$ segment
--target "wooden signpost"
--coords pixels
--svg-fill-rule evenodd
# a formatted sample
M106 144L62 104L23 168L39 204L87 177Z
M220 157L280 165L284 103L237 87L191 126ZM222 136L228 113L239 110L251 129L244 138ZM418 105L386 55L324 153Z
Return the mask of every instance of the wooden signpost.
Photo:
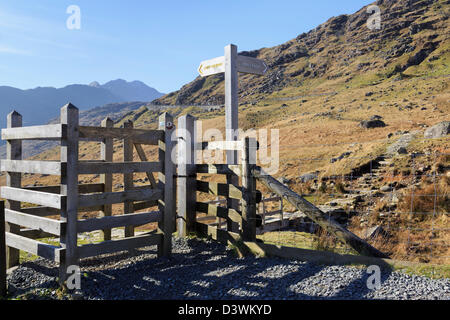
M226 138L227 141L238 141L238 72L251 74L264 75L268 68L264 61L256 58L246 56L238 55L236 45L230 44L225 47L225 54L224 56L201 62L198 71L202 77L219 73L225 73L225 98ZM228 150L227 153L227 164L237 164L237 151ZM228 207L238 209L238 203L236 200L228 199ZM237 185L238 176L232 176L227 183L231 183ZM236 231L236 225L231 222L228 226L228 231Z

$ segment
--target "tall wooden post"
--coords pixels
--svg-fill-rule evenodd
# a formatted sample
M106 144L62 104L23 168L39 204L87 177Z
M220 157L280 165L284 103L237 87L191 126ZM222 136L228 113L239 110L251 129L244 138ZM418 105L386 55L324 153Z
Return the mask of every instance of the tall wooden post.
M61 229L60 239L61 247L65 249L65 256L60 257L60 283L63 284L67 277L67 267L78 264L77 236L78 184L78 164L79 142L79 112L77 108L70 103L61 108L61 123L66 125L66 135L61 141L61 154L60 156L61 164L65 164L66 169L61 176L61 195L65 196L65 200L62 205L61 212L61 221L65 223L66 227Z
M101 144L101 160L108 162L113 162L113 138L104 138ZM107 173L101 174L100 178L100 182L104 184L104 192L112 192L112 174ZM108 204L103 206L102 215L103 217L107 216L111 216L112 212L112 206ZM113 120L108 117L101 122L101 126L104 127L110 128L114 126ZM103 233L103 241L111 240L111 229L106 229L102 231Z
M0 200L0 297L6 297L7 292L6 269L6 255L5 232L5 213L4 202Z
M255 241L256 237L256 180L252 173L253 170L256 165L256 149L257 147L255 138L246 137L242 139L243 146L242 159L242 205L243 241Z
M172 160L172 153L173 147L172 138L172 134L175 128L173 121L173 117L167 113L163 113L159 118L159 130L164 130L164 140L159 140L159 160L162 164L162 170L158 174L158 188L164 192L163 200L159 200L159 209L162 214L162 218L158 225L158 232L163 234L162 244L158 246L158 256L168 256L171 254L172 244L172 234L175 230L176 221L175 216L176 205L175 200L174 175L174 163Z
M133 152L134 148L133 141L131 137L126 137L128 138L123 139L123 162L133 162ZM129 191L134 188L133 177L133 173L127 173L123 175L124 191ZM128 214L133 213L134 210L132 201L124 201L124 214ZM135 233L134 226L125 226L125 237L132 237ZM124 128L133 128L133 123L130 119L124 123Z
M264 229L265 223L266 214L266 210L264 198L263 196L261 201L262 211L262 229Z
M238 78L237 59L238 57L236 45L230 44L225 47L225 99L226 141L234 141L238 139ZM233 165L237 164L237 151L231 150L226 151L227 163ZM227 207L239 210L239 205L238 200L232 199L227 199ZM238 225L230 220L227 221L227 230L234 232L238 232ZM237 176L233 175L227 177L227 183L237 185L239 181Z
M22 160L22 140L7 140L7 151L6 158L9 160ZM6 247L6 252L7 268L13 267L19 264L20 250L10 247ZM18 112L14 111L7 115L7 128L22 127L22 116ZM11 187L21 188L21 173L7 172L6 175L6 186ZM19 201L6 200L5 207L12 210L20 211L21 205ZM6 223L5 230L6 228L6 232L14 233L18 233L20 229L20 226L10 223Z
M195 167L196 160L195 145L196 141L195 132L195 118L188 114L179 118L177 132L178 132L177 157L178 170L177 187L177 194L178 234L181 237L185 237L190 233L195 232L196 220L196 165Z

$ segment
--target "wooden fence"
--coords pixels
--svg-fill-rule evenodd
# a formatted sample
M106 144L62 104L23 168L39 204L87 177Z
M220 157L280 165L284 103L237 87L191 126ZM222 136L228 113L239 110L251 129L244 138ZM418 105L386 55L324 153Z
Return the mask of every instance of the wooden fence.
M191 233L195 233L200 236L207 236L222 242L236 242L237 240L256 241L256 227L257 223L256 204L261 193L256 190L256 181L251 172L255 165L256 153L256 139L246 137L240 141L219 141L195 143L195 120L192 116L188 115L179 118L178 127L178 171L177 194L178 232L180 236L185 236ZM196 164L196 152L204 150L230 151L241 151L241 164L236 165L218 164ZM238 202L227 201L227 207L220 206L224 201L201 202L197 200L197 192L238 200ZM213 225L203 223L202 219L197 219L197 213L201 213L211 218L220 218L225 220L228 226L235 224L238 228L229 228L222 230L220 222ZM227 183L197 180L197 173L225 175ZM241 185L232 182L240 179Z
M5 237L7 267L19 264L19 249L57 262L60 266L60 281L65 282L68 266L80 264L78 259L153 245L157 245L159 257L171 255L172 233L178 229L178 235L183 237L193 233L227 243L243 243L250 247L257 245L256 235L259 229L267 227L267 215L281 215L279 220L283 223L283 200L287 201L323 228L359 252L367 256L382 257L386 256L328 217L316 207L269 175L256 165L257 142L254 138L246 137L238 141L195 142L195 118L189 115L179 117L177 135L177 179L176 190L174 185L175 165L172 159L175 143L171 140L174 129L173 118L167 112L160 116L158 130L135 129L131 121L125 123L123 128L114 128L111 120L105 119L100 127L79 126L78 109L69 103L61 109L61 123L42 126L22 127L22 117L16 111L8 115L8 128L2 130L2 139L7 140L7 160L2 160L0 170L6 172L6 186L1 188L0 197L6 198L5 209L0 202L0 224L5 221L5 232L0 231ZM36 161L22 160L22 140L37 140L60 140L60 161ZM241 159L240 164L196 164L196 154L205 150L228 151L240 151ZM22 187L21 173L60 175L60 184L56 186ZM100 160L79 161L79 141L96 141L101 143ZM94 244L78 245L78 233L102 230L104 241ZM121 139L123 146L123 162L113 162L113 139ZM149 162L141 145L158 145L158 162ZM145 172L150 184L139 188L132 183L134 172ZM154 231L135 236L135 227L153 222L158 222L158 228ZM82 174L100 174L100 183L78 184L78 177ZM123 191L112 192L112 174L123 174ZM227 183L198 180L197 174L224 175ZM264 200L256 187L257 180L278 196ZM197 201L197 192L226 198L210 202ZM111 228L125 227L125 238L111 240ZM100 217L78 220L78 212L101 211ZM280 201L280 209L273 212L266 212L265 203L270 201ZM123 203L123 215L112 215L111 204ZM59 238L59 245L52 245L36 240L45 237ZM216 220L216 224L208 224L202 219L196 217L198 213ZM158 210L141 213L135 212L158 206ZM134 148L141 161L135 163L133 159ZM0 283L3 287L4 273L2 268L0 278ZM262 205L262 213L257 214L257 203ZM226 228L222 228L220 218L226 222ZM153 172L158 172L158 182L153 177ZM30 202L32 207L21 205ZM56 215L58 219L48 218Z
M5 199L4 217L6 224L6 263L8 268L19 264L19 249L54 261L60 264L60 282L67 278L67 266L80 264L78 259L157 244L159 257L171 255L171 235L175 230L174 165L171 158L173 146L171 136L174 129L172 116L166 113L160 116L158 130L135 129L132 122L126 122L123 128L114 128L111 119L105 119L100 127L79 126L78 109L69 103L61 109L61 123L41 126L22 127L22 116L15 111L8 115L8 127L2 130L2 139L7 141L7 159L1 161L1 171L6 171L6 186L1 188L0 196ZM22 160L22 140L53 140L60 141L60 161L34 161ZM60 176L60 186L21 187L21 173L53 175ZM100 160L80 161L78 155L79 141L96 141L101 143ZM78 233L102 230L103 242L92 244L78 245ZM152 145L159 146L159 161L149 162L141 145ZM120 139L123 144L123 162L113 162L113 139ZM150 185L137 187L133 185L133 176L134 172L146 172ZM82 174L100 174L100 183L90 184L78 184L78 177ZM135 227L157 221L158 227L156 231L135 235ZM112 174L123 174L123 191L112 192ZM111 228L125 227L125 238L111 240ZM101 211L101 216L89 219L78 219L78 212ZM59 238L59 245L52 245L36 240L44 237L52 237ZM123 203L123 215L112 215L112 204ZM158 210L139 213L134 212L158 206ZM133 162L134 148L140 158L140 162ZM158 173L158 183L153 176L153 172ZM22 206L25 202L34 206ZM56 215L58 219L48 218Z
M234 243L238 241L248 242L256 242L257 226L263 227L258 229L262 233L267 226L266 215L279 214L281 227L284 221L283 216L283 204L282 200L286 200L320 226L341 241L363 255L386 258L384 254L340 225L302 197L262 170L256 163L257 141L253 138L246 137L239 141L216 141L195 143L195 119L190 114L179 118L178 151L178 207L178 230L180 236L185 236L190 233L196 233L201 236L208 236L216 240ZM196 152L205 150L232 151L241 151L241 163L237 165L217 164L196 164ZM197 191L227 198L227 206L223 207L213 203L198 202L196 198ZM199 173L227 175L227 183L220 183L203 181L196 179ZM223 230L220 223L207 225L203 219L197 219L197 213L202 213L210 217L226 219L227 223L227 229ZM257 180L279 197L262 200L260 192L255 189ZM265 202L280 200L280 209L269 213L265 212ZM263 210L259 216L256 212L256 204L262 202ZM237 185L238 177L241 181L241 186ZM229 199L239 200L237 204ZM232 225L237 224L237 228Z

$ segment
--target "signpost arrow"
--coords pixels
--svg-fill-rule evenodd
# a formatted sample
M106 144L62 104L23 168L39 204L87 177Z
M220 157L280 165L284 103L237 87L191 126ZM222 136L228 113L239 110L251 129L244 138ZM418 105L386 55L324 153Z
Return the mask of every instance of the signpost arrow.
M238 55L237 64L238 72L245 73L261 75L265 74L268 68L265 62L262 60L251 57L240 55Z
M254 74L259 75L263 75L267 72L268 67L264 61L262 60L251 57L241 55L237 55L237 71L243 73ZM199 74L203 77L211 75L225 72L225 57L221 56L213 59L202 61L198 69Z
M200 67L199 65L198 71L199 73L202 77L225 72L225 61L224 56L220 56L222 57L219 57L201 62Z
M203 77L220 73L225 73L225 113L226 141L235 141L239 138L238 133L238 72L260 75L264 75L269 68L263 60L237 54L237 46L231 44L225 47L225 55L223 56L201 62L197 72ZM227 150L227 164L237 164L237 151L231 150ZM238 225L230 221L227 224L227 230L237 232ZM232 199L228 199L227 202L228 207L237 208L238 202ZM227 179L227 183L238 184L237 177L233 176Z

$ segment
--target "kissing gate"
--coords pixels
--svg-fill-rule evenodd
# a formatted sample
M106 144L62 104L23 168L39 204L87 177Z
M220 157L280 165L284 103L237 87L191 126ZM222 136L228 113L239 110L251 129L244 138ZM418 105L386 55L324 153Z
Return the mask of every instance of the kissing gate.
M359 252L367 256L384 257L386 256L326 216L317 208L269 175L256 165L257 141L253 138L246 137L239 141L229 141L195 142L195 118L189 115L179 117L176 138L172 115L165 113L160 116L158 130L135 129L132 122L126 122L123 128L113 127L113 121L107 118L100 127L79 126L78 109L69 103L61 109L61 123L41 126L22 127L22 116L15 111L8 115L6 129L2 129L2 139L7 141L7 159L1 161L1 171L6 171L6 186L1 188L0 197L5 198L5 207L0 200L0 226L6 225L5 231L0 227L0 290L6 288L5 265L9 268L19 264L19 249L59 263L61 285L66 280L68 267L79 264L79 259L153 245L157 245L159 257L171 255L172 234L178 229L178 236L184 236L193 233L227 243L241 241L248 244L256 242L256 227L260 220L256 213L256 205L261 199L261 193L255 189L257 179L272 191L289 202L326 230ZM52 140L60 142L60 161L38 161L22 160L22 140ZM241 164L196 164L196 154L204 150L241 152ZM22 173L60 176L60 184L55 186L22 187L21 177ZM96 141L101 143L101 159L85 161L78 160L79 141ZM103 241L99 243L78 245L78 233L102 230ZM197 201L197 191L227 198L227 207ZM227 229L202 223L196 213L227 220ZM226 175L226 183L209 182L196 179L198 173ZM158 145L158 162L149 162L141 145ZM113 162L113 138L123 142L123 162ZM150 186L133 186L133 174L137 172L146 172ZM100 183L79 184L78 175L91 174L100 175ZM112 192L112 174L123 174L123 191ZM135 236L134 227L158 222L157 229ZM120 239L111 239L111 229L125 227L124 237ZM97 218L79 219L78 212L101 212ZM112 204L123 203L123 212L119 215L112 215ZM59 238L59 245L52 245L36 240L43 238ZM134 148L141 161L133 162ZM153 207L159 210L136 213ZM154 179L153 172L158 172L158 182ZM175 154L175 141L178 149Z
M7 171L7 186L1 188L1 197L6 199L4 212L7 267L11 267L19 263L19 249L54 261L60 264L60 279L62 283L67 276L66 271L68 266L78 265L79 258L83 258L157 244L159 256L168 256L171 251L171 237L175 224L174 164L171 159L173 145L170 139L174 128L172 117L166 113L160 116L159 130L144 130L132 128L132 123L128 123L122 128L114 128L111 119L105 119L100 127L80 126L78 122L78 109L69 103L61 109L61 123L42 126L22 127L22 116L15 111L8 115L8 128L2 130L2 139L7 140L7 160L1 161L1 171ZM21 159L21 140L53 140L60 141L60 161L26 161ZM21 187L21 173L56 175L60 176L60 186ZM92 161L78 161L79 141L101 141L101 159ZM78 233L103 229L103 242L97 244L77 245ZM141 145L159 145L159 162L148 162ZM146 172L152 185L143 187L133 187L133 172ZM113 162L113 139L123 140L123 162ZM134 227L152 222L158 222L158 230L135 236ZM93 184L78 184L79 174L100 174L101 183ZM122 192L112 192L112 176L115 172L124 175L124 187ZM111 228L125 227L125 238L111 241ZM101 211L101 217L90 219L78 220L78 212ZM59 237L60 246L51 245L35 240L44 237ZM111 204L123 203L123 215L111 215ZM136 150L143 162L133 162L133 146ZM133 211L159 206L157 211L138 213ZM152 172L158 172L158 184L154 180ZM21 203L30 203L35 206L22 206ZM47 216L58 216L60 219L51 219Z

